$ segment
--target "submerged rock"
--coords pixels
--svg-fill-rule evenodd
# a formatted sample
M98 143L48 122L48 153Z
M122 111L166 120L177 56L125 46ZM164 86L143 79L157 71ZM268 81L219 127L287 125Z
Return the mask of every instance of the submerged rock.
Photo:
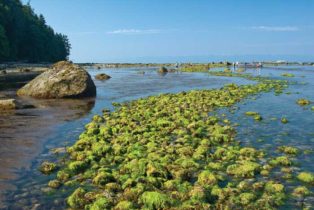
M111 78L112 77L104 73L100 73L102 74L97 74L95 77L95 79L100 80L107 80Z
M91 97L96 95L96 88L94 83L87 71L80 67L76 65L66 61L62 61L53 65L53 67L45 72L41 74L17 91L18 96L29 96L37 98L70 98Z

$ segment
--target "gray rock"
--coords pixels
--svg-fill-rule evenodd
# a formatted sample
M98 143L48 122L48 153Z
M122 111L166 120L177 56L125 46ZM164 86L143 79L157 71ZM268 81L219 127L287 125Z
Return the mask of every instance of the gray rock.
M76 65L66 61L62 61L53 65L52 68L44 72L28 83L23 87L17 91L17 95L22 96L30 96L36 98L71 98L92 97L96 95L96 88L94 83L87 71L80 67Z

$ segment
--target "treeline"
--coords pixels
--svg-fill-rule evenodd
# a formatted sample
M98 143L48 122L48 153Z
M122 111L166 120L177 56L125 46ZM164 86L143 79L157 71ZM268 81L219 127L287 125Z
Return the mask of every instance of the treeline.
M51 27L47 25L43 15L36 15L29 4L23 5L20 0L0 0L0 62L14 61L31 62L54 62L67 59L70 51L70 44L67 36L59 33L55 33Z

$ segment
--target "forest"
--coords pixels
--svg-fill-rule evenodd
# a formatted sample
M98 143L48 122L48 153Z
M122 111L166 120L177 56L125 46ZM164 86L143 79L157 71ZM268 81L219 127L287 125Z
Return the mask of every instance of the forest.
M29 62L33 63L46 62L54 62L67 59L69 55L71 47L67 36L60 33L55 32L51 27L47 25L43 15L37 15L29 4L24 5L20 0L0 0L0 62Z

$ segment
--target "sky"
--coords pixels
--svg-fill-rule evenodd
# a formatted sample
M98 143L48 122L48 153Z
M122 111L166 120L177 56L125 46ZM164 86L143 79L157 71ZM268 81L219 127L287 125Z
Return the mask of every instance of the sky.
M52 26L54 30L67 35L72 45L70 59L76 62L201 62L224 60L275 60L314 61L314 0L166 0L31 0L30 3L37 14L43 14L48 25Z

